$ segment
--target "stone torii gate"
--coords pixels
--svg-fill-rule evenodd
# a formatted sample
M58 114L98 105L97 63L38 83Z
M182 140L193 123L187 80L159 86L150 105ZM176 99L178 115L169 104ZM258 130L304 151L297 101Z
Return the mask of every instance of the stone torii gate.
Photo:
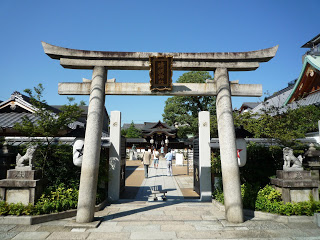
M234 126L232 112L231 96L262 96L262 88L261 84L239 84L235 82L229 81L228 71L248 71L257 69L260 62L267 62L275 56L278 46L262 50L247 52L196 53L164 53L142 52L123 52L89 51L71 49L59 47L42 42L45 53L53 59L58 59L64 68L79 69L93 69L92 81L80 83L59 83L59 94L72 95L90 95L83 160L81 172L78 206L76 221L84 223L93 221L96 194L102 126L102 113L105 99L105 95L148 95L181 96L217 96L216 104L222 171L224 197L226 213L226 217L229 222L243 222L243 214L240 185L239 169L237 159ZM172 70L192 71L214 71L214 81L208 81L204 83L173 83L171 91L150 91L150 83L125 83L107 82L107 70L149 70L149 58L155 56L172 56Z

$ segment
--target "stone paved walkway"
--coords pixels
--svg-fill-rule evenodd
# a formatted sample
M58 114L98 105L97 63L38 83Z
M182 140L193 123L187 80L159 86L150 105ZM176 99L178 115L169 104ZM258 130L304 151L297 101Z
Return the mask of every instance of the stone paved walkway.
M101 211L96 213L96 217L102 217L102 222L97 228L71 227L65 226L70 223L71 219L67 219L39 224L30 226L14 225L0 225L0 240L9 239L302 239L320 239L320 229L313 222L303 222L283 223L255 218L248 220L240 224L232 224L227 222L224 216L224 212L219 211L212 203L202 203L195 199L187 201L183 198L175 177L166 177L165 162L161 162L159 169L150 168L150 178L144 180L135 200L122 200L115 204L112 204ZM149 187L154 185L161 185L163 189L168 189L168 201L164 201L148 202ZM189 182L185 180L185 185Z
M138 192L135 200L148 201L148 197L151 195L150 187L159 186L164 190L167 190L167 201L178 200L183 200L183 196L178 185L176 179L175 181L175 177L167 176L167 171L166 162L165 160L161 160L160 159L158 168L154 168L153 163L149 169L148 178L144 179Z

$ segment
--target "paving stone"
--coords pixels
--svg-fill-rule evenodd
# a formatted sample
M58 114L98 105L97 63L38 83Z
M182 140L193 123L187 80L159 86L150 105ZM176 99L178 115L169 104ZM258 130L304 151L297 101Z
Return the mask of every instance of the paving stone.
M50 232L21 232L18 234L13 238L11 239L16 240L27 240L31 239L32 240L32 239L36 240L41 239L46 239L50 234Z
M160 225L144 225L146 226L140 225L142 226L124 226L123 228L123 232L143 232L141 231L146 232L155 232L160 231Z
M217 220L217 217L216 217L212 215L203 215L201 216L203 220Z
M112 232L121 232L123 230L123 226L100 226L97 228L88 229L87 232L109 232L107 233Z
M294 237L290 239L299 240L319 240L320 239L319 235L318 237Z
M141 215L145 214L150 215L165 215L164 211L160 210L152 210L150 211L138 213L136 214Z
M177 234L177 238L188 239L208 239L221 238L221 234L220 231L178 231Z
M309 223L301 222L299 223L286 223L287 226L292 229L302 228L303 229L320 229L316 224L312 222L313 223Z
M67 239L65 240L74 239L86 239L88 237L89 233L89 232L80 233L74 232L54 232L46 239L56 239L54 240L63 239Z
M161 227L161 231L190 231L195 230L197 229L193 226L188 224L169 224L171 225L165 224L167 225L162 225Z
M101 227L113 227L117 225L119 223L115 222L107 221L102 221L100 225L98 226Z
M185 224L200 225L216 225L223 226L220 221L214 220L210 221L208 220L196 221L190 220L192 221L185 221Z
M226 220L219 220L223 226L228 227L235 227L242 226L246 226L247 223L246 222L242 223L231 223Z
M13 230L13 231L22 232L33 232L38 230L41 226L39 225L17 225Z
M141 240L145 239L149 240L158 239L177 239L176 234L174 231L171 231L167 232L161 232L157 233L151 232L135 232L131 233L130 238L131 239L141 239Z
M259 230L268 229L272 230L279 229L289 229L289 228L286 224L282 223L275 222L269 221L246 221L246 222L241 225L244 226L245 226L252 230Z
M139 219L143 220L147 220L162 221L168 221L173 220L173 216L161 215L162 216L148 215L144 214L146 215L141 215L141 218ZM179 220L178 218L177 220Z
M193 212L189 211L165 211L165 215L189 215L196 216L207 215L207 212L203 211L197 211Z
M137 215L139 216L135 215L130 215L126 216L123 216L114 218L111 220L118 221L138 221L143 218L141 217L143 216Z
M75 228L71 229L71 232L84 232L88 229L84 228Z
M271 238L271 235L263 230L247 230L243 231L237 230L239 231L221 231L221 238L226 239L230 238L233 239L239 239L243 238L248 239L255 238L259 239L264 238ZM273 236L276 237L278 236Z
M202 206L203 207L197 206L199 207L185 206L177 206L176 209L178 211L187 211L198 212L199 210L202 211L210 212L212 209L212 207Z
M116 222L118 226L138 226L145 225L143 226L153 224L152 222L154 221L123 221L121 222Z
M128 233L119 232L121 233L113 233L111 232L107 234L100 232L91 232L87 239L96 239L94 240L101 239L130 239L130 235L129 231Z
M69 222L69 221L73 219L71 218L67 218L69 219L59 220L51 221L43 223L40 224L43 226L47 225L52 226L63 226Z
M19 232L11 231L9 232L0 232L0 239L2 240L6 240L11 239L16 236Z
M8 225L2 224L4 225L0 224L0 232L6 232L14 228L15 227L17 226L15 225Z
M267 233L272 237L286 237L290 235L291 236L300 237L304 237L311 236L308 233L304 232L299 229L278 229L276 230L263 230Z
M183 221L174 221L168 220L170 221L154 220L141 220L139 221L133 221L135 222L129 221L117 222L117 225L122 226L129 226L152 225L156 224L157 225L177 225L181 225L186 223Z
M209 231L222 230L225 228L222 226L217 224L213 225L201 225L201 223L198 225L193 226L195 227L197 231Z
M244 227L242 226L240 227L233 227L233 230L239 230L243 231L244 230L245 231L250 229L248 227Z
M70 232L72 228L71 227L59 226L53 226L47 225L45 226L40 226L37 230L37 232Z
M191 214L187 215L174 215L172 216L173 220L202 220L201 216L194 215L190 215Z
M300 228L301 231L305 233L309 236L319 236L320 238L320 228L314 229L308 229Z

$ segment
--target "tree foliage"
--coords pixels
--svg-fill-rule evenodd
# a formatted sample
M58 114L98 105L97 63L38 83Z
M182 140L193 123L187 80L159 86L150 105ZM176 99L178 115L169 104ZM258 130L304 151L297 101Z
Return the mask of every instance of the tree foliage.
M20 132L26 136L33 137L37 136L50 137L57 136L61 132L67 129L69 124L77 120L81 116L82 111L78 104L73 102L75 98L68 97L69 102L67 105L63 105L58 113L54 112L43 98L43 94L44 88L41 83L36 87L34 87L34 92L30 89L25 89L24 92L28 94L31 103L36 109L34 115L39 119L35 122L31 121L27 116L23 118L21 123L15 124L15 128ZM81 105L85 104L82 101L80 104Z
M178 125L178 137L185 138L189 134L196 135L198 131L198 113L201 111L209 111L211 115L215 115L215 97L211 96L174 96L166 100L165 105L163 116L163 121L170 125ZM208 72L191 71L193 72L188 72L179 77L176 83L205 83L205 79L213 79Z
M43 99L43 95L44 87L40 84L32 90L30 89L25 89L24 92L28 94L31 103L35 108L34 114L38 121L33 121L26 117L23 118L21 123L16 123L14 127L16 129L21 133L28 137L45 137L46 143L34 141L29 144L37 144L38 146L37 154L41 154L41 161L37 163L38 168L42 170L43 177L46 176L46 171L50 171L51 166L48 162L48 159L55 158L55 151L53 151L52 143L53 139L49 137L55 137L62 133L66 133L69 124L77 120L81 115L82 111L79 105L84 105L83 101L79 104L73 102L75 98L68 98L69 102L68 104L61 107L59 112L54 112L52 108L47 104L46 100ZM55 169L53 165L53 169Z
M294 142L295 139L305 137L305 133L312 131L317 130L318 126L318 121L320 118L320 108L313 105L307 106L300 106L299 108L293 109L289 107L284 110L283 107L277 108L272 108L265 110L261 113L256 113L254 114L250 112L235 115L235 125L238 126L242 125L245 129L253 134L257 138L272 138L277 140L284 145L289 145Z
M129 128L125 129L122 129L121 131L121 135L127 138L141 138L142 136L141 130L137 129L135 126L133 120L132 123L131 123Z

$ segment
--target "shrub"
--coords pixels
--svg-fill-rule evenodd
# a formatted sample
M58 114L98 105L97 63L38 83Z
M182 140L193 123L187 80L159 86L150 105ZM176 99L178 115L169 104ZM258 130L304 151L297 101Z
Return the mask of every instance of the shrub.
M77 207L78 195L78 191L77 189L67 188L62 184L58 185L60 186L54 187L50 187L40 198L37 202L34 207L35 209L35 213L33 214L44 214L54 212L58 212L67 210L72 209Z
M9 210L8 204L4 201L0 201L0 215L7 215L7 214Z
M241 194L244 208L254 209L258 191L260 190L259 185L254 185L244 184L242 185L241 186ZM222 203L224 203L224 197L223 190L218 188L213 192L213 198Z
M67 188L62 184L56 187L50 187L45 191L37 202L34 206L32 204L24 205L21 203L14 203L8 204L4 201L0 201L0 215L35 215L44 214L63 211L76 208L77 206L78 194L78 190L76 190L71 188Z
M260 188L259 184L253 184L255 185L247 184L242 184L241 187L241 194L243 202L243 206L244 208L253 209L255 208L255 203L257 198L257 194L260 189Z
M291 215L303 215L312 216L316 212L320 211L320 201L315 201L311 195L309 201L299 202L298 203L294 202L283 203L281 193L272 187L268 185L265 188L261 189L258 193L255 209L267 212L290 216Z
M262 187L269 183L269 177L276 174L276 170L279 169L282 164L283 159L282 148L279 146L267 146L259 144L253 143L249 143L247 146L247 161L245 166L240 168L240 178L242 183L254 184L258 184Z
M75 186L79 186L80 177L81 169L73 164L73 153L72 146L64 144L51 144L48 149L45 150L48 146L45 145L39 146L35 156L35 165L36 169L39 169L43 171L43 178L47 179L48 183L47 182L48 186L55 186L63 184L67 187ZM44 160L47 159L42 156L44 152L48 153L47 161ZM58 167L59 171L56 171Z
M320 212L320 201L314 201L312 195L310 195L310 200L302 202L294 203L296 202L288 203L283 204L281 193L268 184L263 188L259 190L259 185L251 186L247 184L243 184L241 187L241 191L243 202L244 208L247 208L261 211L290 216L291 215L303 215L312 216L316 212ZM221 189L216 189L213 194L214 199L224 204L224 197L223 193Z
M219 202L223 204L224 204L224 195L222 189L216 188L213 193L213 198Z

